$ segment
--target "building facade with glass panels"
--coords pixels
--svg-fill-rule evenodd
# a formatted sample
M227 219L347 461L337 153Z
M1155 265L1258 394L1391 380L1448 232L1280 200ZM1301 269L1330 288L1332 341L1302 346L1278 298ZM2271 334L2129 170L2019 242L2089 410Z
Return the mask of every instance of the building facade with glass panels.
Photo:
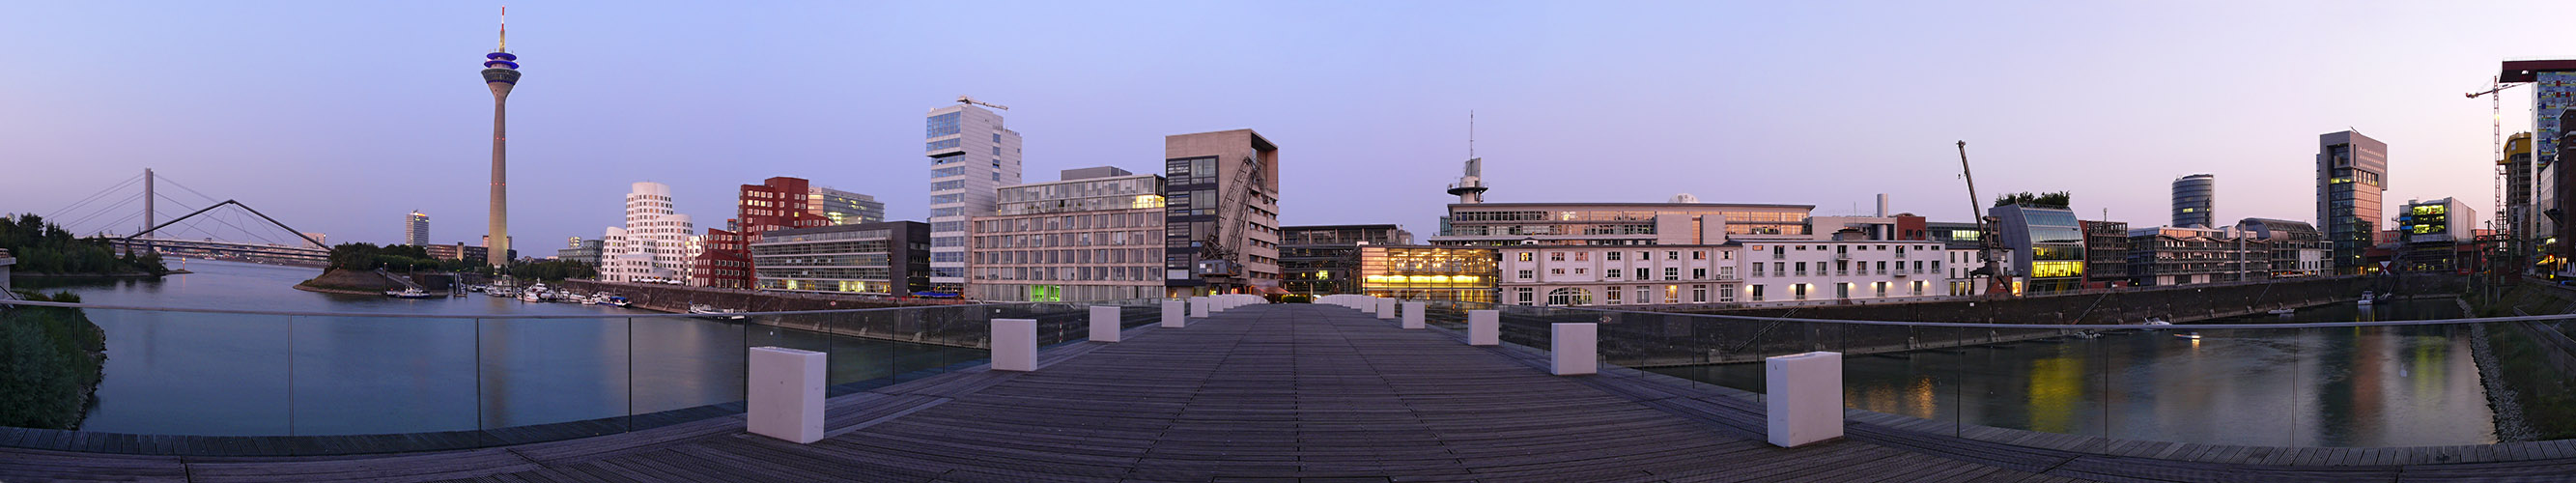
M2317 219L2330 247L2329 262L2335 274L2367 274L2378 269L2363 262L2364 252L2373 247L2376 234L2385 227L2382 215L2382 197L2386 188L2387 162L2387 144L2352 131L2321 134L2319 151L2316 157L2317 191Z
M930 216L931 292L958 294L964 290L969 217L992 212L996 187L1021 184L1021 135L1004 127L1003 118L994 112L972 105L960 104L931 110L926 116L925 151L931 162Z
M899 221L767 231L758 241L749 245L758 290L896 296L905 296L930 289L928 251L929 226L923 222Z
M997 210L970 220L966 296L980 301L1098 301L1164 297L1167 293L1163 270L1164 177L1152 175L1135 175L1113 168L1066 170L1062 181L1005 186L996 191Z
M1164 224L1165 282L1176 294L1241 293L1284 293L1279 257L1279 147L1250 129L1167 136L1165 142L1166 210Z
M832 225L844 225L872 223L885 221L885 205L869 195L818 186L809 186L807 208L813 214L824 218Z
M1479 248L1420 246L1371 246L1359 247L1361 262L1357 277L1360 281L1360 293L1371 296L1404 299L1494 303L1498 302L1498 257L1495 249Z
M1362 293L1357 276L1361 261L1360 247L1372 245L1412 245L1412 234L1396 224L1362 225L1291 226L1282 228L1281 261L1283 276L1282 287L1291 293L1319 295Z
M2082 289L2087 259L2085 252L2086 237L2080 222L2070 210L2064 208L2017 205L2004 205L1990 208L1989 215L1997 221L1996 231L2001 247L2012 251L2012 265L2009 273L2010 289L2015 295L2062 293Z
M1431 245L1443 246L1592 245L1714 244L1741 235L1808 236L1807 220L1813 205L1693 203L1478 203L1450 205L1441 233L1429 239Z

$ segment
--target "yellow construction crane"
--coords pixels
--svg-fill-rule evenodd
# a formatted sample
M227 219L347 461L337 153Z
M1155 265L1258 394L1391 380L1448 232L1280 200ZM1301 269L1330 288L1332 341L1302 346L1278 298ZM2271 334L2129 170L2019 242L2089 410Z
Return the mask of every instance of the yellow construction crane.
M2496 161L2493 194L2493 216L2498 220L2489 220L2493 229L2508 240L2517 240L2526 234L2513 232L2520 227L2512 223L2498 221L2510 216L2507 196L2503 191L2508 184L2510 169L2502 144L2501 123L2501 92L2512 87L2523 85L2523 83L2503 83L2500 77L2491 77L2490 88L2482 91L2466 93L2465 97L2471 99L2486 97L2491 101L2491 151ZM2517 243L2508 241L2506 251L2512 255L2507 259L2512 260L2523 252ZM2496 266L2490 270L2500 270Z

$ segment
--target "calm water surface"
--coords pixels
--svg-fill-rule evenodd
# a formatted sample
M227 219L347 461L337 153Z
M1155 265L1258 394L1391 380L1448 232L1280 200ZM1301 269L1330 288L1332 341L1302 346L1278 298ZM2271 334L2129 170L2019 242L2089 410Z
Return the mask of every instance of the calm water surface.
M315 293L292 289L293 284L320 274L317 269L196 260L183 267L197 273L150 281L31 282L22 278L21 287L72 291L94 304L287 311L473 315L597 315L596 319L529 319L297 317L90 309L87 315L107 332L107 359L97 401L80 429L100 432L201 435L309 435L397 433L511 427L661 411L741 400L744 344L832 348L833 383L879 377L947 360L917 361L922 346L831 338L753 325L687 318L624 318L652 312L601 306L537 303L477 295L458 298L412 299Z
M2473 354L2467 325L2277 330L2206 330L2122 331L2091 339L2072 338L1895 354L1851 356L1845 360L1846 403L1850 407L1948 422L2127 439L2246 445L2364 447L2483 444L2497 442L2496 423ZM2217 322L2241 323L2435 319L2461 316L2456 303L2447 299L2385 302L2367 310L2350 303L2300 309L2293 317L2257 316ZM1669 374L1758 391L1761 384L1760 364L1734 364L1658 370ZM2174 337L2181 332L2198 332L2198 340Z

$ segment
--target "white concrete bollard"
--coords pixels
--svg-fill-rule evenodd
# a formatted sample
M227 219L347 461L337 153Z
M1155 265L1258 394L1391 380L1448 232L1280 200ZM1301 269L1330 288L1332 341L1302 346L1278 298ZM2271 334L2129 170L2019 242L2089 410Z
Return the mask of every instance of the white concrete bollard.
M1207 297L1191 297L1189 300L1189 306L1190 316L1194 318L1206 318L1211 316L1212 312L1212 301Z
M1036 331L1036 321L1032 319L992 319L991 350L992 369L1000 371L1017 371L1026 372L1035 370L1037 342Z
M1586 375L1595 374L1598 368L1597 323L1554 323L1551 328L1552 350L1551 373L1555 375Z
M1472 346L1495 346L1499 344L1499 312L1495 310L1473 310L1468 313L1468 344Z
M1186 302L1179 300L1164 300L1162 304L1161 326L1165 328L1183 328L1186 324L1185 311Z
M1840 438L1844 435L1842 370L1840 352L1811 352L1766 358L1766 391L1768 442L1780 447L1795 447Z
M1113 306L1093 306L1089 308L1090 320L1090 327L1089 340L1097 342L1107 342L1111 343L1120 342L1121 322L1121 308Z
M1421 302L1403 302L1401 306L1401 329L1425 329L1426 319L1427 303Z
M751 348L747 363L747 432L802 444L811 443L823 438L824 426L824 390L827 353L765 346Z
M1399 302L1393 299L1376 299L1375 306L1376 317L1382 319L1393 319L1397 317L1396 311Z

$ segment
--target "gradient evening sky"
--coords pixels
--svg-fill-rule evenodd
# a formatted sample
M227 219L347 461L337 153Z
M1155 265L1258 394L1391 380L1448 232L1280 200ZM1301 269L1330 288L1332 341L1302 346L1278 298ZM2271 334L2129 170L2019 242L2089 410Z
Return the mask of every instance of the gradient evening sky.
M547 256L569 236L594 237L621 220L621 198L632 181L667 182L700 227L722 227L738 185L784 174L879 197L898 220L926 217L927 161L920 155L924 113L964 93L1007 106L1008 126L1026 136L1027 181L1054 181L1058 169L1105 165L1158 174L1163 135L1252 127L1282 146L1284 224L1397 223L1428 237L1466 152L1466 113L1478 113L1476 153L1487 159L1491 201L1660 201L1686 191L1705 201L1816 204L1818 215L1867 211L1875 193L1891 193L1895 210L1964 222L1969 212L1952 141L1967 139L1982 193L2071 190L2078 213L2151 226L2167 221L2169 180L2193 172L2218 176L2218 216L2313 219L2313 155L2318 134L2353 128L2390 144L2390 203L2457 195L2486 216L2493 210L2489 103L2461 96L2484 86L2501 60L2576 53L2543 19L2572 18L2576 3L2368 2L1673 2L1041 2L729 3L512 1L512 44L526 75L511 99L511 225L524 255ZM396 242L406 211L431 214L433 243L473 242L483 233L490 107L477 65L493 46L497 2L17 2L0 8L0 40L23 59L0 75L0 212L50 213L147 168L218 198L238 198L288 223L341 241ZM2529 126L2528 87L2506 97L2507 132Z

